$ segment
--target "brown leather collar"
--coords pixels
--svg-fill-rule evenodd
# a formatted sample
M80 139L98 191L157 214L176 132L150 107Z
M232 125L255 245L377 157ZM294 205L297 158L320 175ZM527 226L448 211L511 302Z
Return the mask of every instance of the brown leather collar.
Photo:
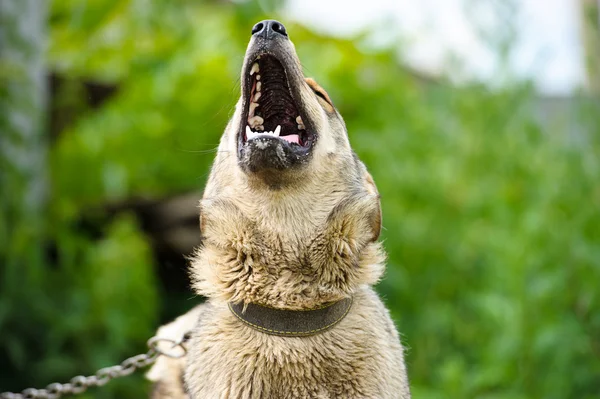
M259 331L273 335L291 337L302 337L314 335L330 329L342 320L348 313L352 305L352 298L346 298L339 301L319 308L306 310L289 310L272 308L251 303L247 304L245 310L243 303L234 304L229 302L229 307L232 313L240 320L247 325Z

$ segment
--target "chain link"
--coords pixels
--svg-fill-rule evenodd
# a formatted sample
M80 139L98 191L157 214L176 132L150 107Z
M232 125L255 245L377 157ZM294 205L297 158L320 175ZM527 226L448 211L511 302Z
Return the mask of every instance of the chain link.
M94 375L73 377L68 383L53 383L42 389L28 388L19 393L5 392L0 394L0 399L57 399L67 395L75 395L85 392L88 388L103 386L113 379L128 376L137 370L148 366L152 364L161 356L173 358L180 358L186 355L187 351L184 343L190 338L188 333L179 341L158 337L152 337L147 343L149 349L147 353L137 355L126 359L118 365L113 366L100 369ZM166 349L159 344L164 343L171 345Z

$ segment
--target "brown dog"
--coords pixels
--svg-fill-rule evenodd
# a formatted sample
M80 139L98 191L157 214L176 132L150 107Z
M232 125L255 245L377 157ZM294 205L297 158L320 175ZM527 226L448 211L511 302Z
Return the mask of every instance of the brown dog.
M201 203L201 228L203 243L194 256L191 271L196 292L209 300L159 331L158 336L178 339L191 329L187 358L176 360L162 357L147 375L155 383L154 398L410 398L402 348L397 332L388 312L372 287L383 273L384 252L378 240L381 224L379 196L373 180L350 146L344 122L324 90L313 80L304 78L294 47L281 23L270 20L260 22L253 28L242 71L241 97L231 120L225 130Z

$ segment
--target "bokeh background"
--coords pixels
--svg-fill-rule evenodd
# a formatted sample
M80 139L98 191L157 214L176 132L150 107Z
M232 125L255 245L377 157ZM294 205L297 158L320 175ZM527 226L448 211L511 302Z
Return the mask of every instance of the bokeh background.
M389 255L387 274L378 287L402 334L414 398L559 399L600 399L600 42L598 4L595 0L511 1L430 0L421 2L374 0L367 2L330 1L154 0L0 0L0 392L41 386L106 367L145 350L145 342L158 326L202 301L188 287L185 257L199 240L196 208L218 140L239 94L239 71L252 24L271 17L284 21L308 75L316 78L327 90L347 122L351 143L372 173L381 193L384 218L383 240ZM82 396L89 398L138 398L150 389L139 372Z

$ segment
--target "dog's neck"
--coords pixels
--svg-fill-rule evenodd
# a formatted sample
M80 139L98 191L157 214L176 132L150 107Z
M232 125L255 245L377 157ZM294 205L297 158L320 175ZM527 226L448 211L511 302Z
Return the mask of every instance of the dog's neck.
M201 205L201 217L203 245L197 252L192 265L193 284L199 294L232 302L255 303L285 309L306 309L347 297L361 284L374 284L382 273L383 252L379 244L373 241L367 216L373 211L370 200L364 196L341 192L331 195L315 193L311 196L295 196L282 192L269 194L273 200L266 200L264 194L258 199L247 193L231 197L205 198Z
M236 304L230 303L229 308L234 315L241 321L252 328L263 333L285 337L306 337L322 333L332 328L343 319L344 319L349 312L352 305L353 299L349 297L339 301L321 306L313 309L292 310L284 309L278 309L271 307L263 306L252 303L248 304L240 303Z
M376 242L380 224L379 198L372 180L359 160L350 154L317 154L306 169L290 177L290 185L274 188L254 176L249 176L237 166L235 158L220 153L215 161L200 207L200 215L203 246L196 252L191 268L195 291L202 295L234 303L253 303L285 309L307 309L346 298L362 284L374 284L382 275L384 255L380 244Z

